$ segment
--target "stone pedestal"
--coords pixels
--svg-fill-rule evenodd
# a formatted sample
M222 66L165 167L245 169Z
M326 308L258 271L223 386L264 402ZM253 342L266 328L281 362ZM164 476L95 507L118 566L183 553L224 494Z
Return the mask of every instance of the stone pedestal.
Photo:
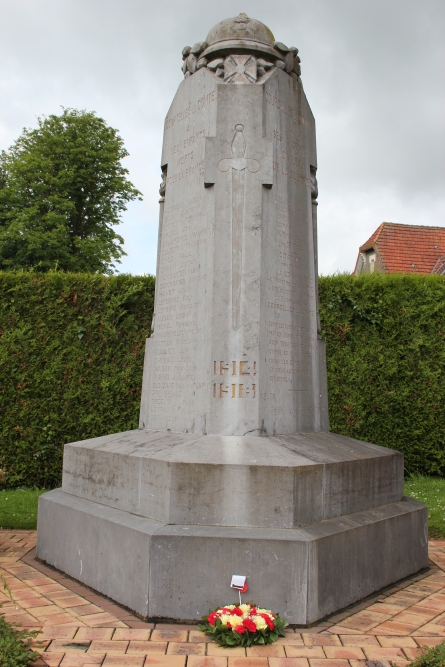
M166 118L163 147L158 260L153 333L146 345L139 430L65 445L62 489L41 496L39 505L37 556L145 617L196 620L210 609L234 599L229 585L232 574L247 574L250 597L261 605L279 611L289 623L309 624L427 566L427 509L418 502L403 498L403 456L397 452L329 433L325 352L319 324L317 289L317 199L315 122L301 84L298 51L278 43L265 25L243 15L214 26L206 41L183 49L183 79Z
M427 509L418 502L402 497L403 457L397 452L334 434L324 433L269 437L247 436L189 436L157 431L133 431L66 445L62 489L46 493L39 502L38 557L146 617L196 621L209 610L234 597L228 586L234 572L248 575L249 596L269 608L278 609L289 622L305 626L427 566Z

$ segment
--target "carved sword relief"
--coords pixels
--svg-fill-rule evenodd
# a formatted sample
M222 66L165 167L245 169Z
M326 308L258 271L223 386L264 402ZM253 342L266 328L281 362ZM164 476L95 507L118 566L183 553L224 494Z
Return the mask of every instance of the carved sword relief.
M217 168L222 172L232 171L232 221L232 329L238 330L241 323L241 293L243 250L244 207L245 191L245 169L254 174L259 171L260 165L257 160L245 157L246 153L246 144L243 132L245 127L239 123L235 127L235 134L231 145L233 157L220 160Z

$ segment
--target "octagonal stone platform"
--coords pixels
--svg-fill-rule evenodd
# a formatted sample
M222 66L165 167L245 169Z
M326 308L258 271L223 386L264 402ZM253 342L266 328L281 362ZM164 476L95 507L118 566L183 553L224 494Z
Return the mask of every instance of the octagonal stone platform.
M186 524L280 528L293 528L401 500L403 491L403 455L392 450L331 433L304 434L268 437L252 436L201 436L149 430L137 430L65 445L63 489L67 493L169 524Z
M229 585L232 573L248 575L249 598L260 599L262 605L279 609L289 623L307 625L427 566L427 509L418 502L403 497L403 456L398 452L331 433L310 433L281 436L201 436L140 429L65 445L63 487L40 497L37 552L38 557L145 617L195 621L214 607L233 598ZM344 586L337 586L340 575Z

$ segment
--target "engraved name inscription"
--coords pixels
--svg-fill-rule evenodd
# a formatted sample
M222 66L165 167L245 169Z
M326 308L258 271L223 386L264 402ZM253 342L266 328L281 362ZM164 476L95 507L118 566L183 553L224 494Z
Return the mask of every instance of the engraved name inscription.
M300 174L299 174L292 169L288 169L285 164L280 164L274 161L273 164L273 170L278 172L284 175L289 177L289 178L310 188L311 188L311 180Z
M266 91L265 90L266 102L270 104L276 108L282 113L288 116L295 122L302 126L312 129L314 128L314 122L311 120L306 118L300 114L294 109L290 105L286 104Z
M187 107L186 109L182 110L171 117L167 117L165 123L165 129L167 130L171 128L176 124L188 118L195 113L199 111L214 102L216 98L214 90L212 92L201 98L194 104Z

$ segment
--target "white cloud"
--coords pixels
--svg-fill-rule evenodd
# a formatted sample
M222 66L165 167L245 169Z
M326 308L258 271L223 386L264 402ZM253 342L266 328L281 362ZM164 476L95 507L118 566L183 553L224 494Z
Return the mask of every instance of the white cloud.
M444 225L445 199L445 103L445 3L440 0L283 0L273 3L263 0L217 3L188 3L178 0L161 3L151 0L1 0L2 23L0 45L0 148L9 147L24 126L35 126L37 116L59 112L60 106L93 109L119 131L131 156L126 160L131 179L144 195L144 201L131 204L118 231L125 237L127 254L120 269L135 273L155 272L159 174L163 121L180 80L182 46L203 40L214 23L243 11L269 25L277 39L300 48L304 87L316 119L318 151L320 272L352 271L358 248L384 220L417 224Z

